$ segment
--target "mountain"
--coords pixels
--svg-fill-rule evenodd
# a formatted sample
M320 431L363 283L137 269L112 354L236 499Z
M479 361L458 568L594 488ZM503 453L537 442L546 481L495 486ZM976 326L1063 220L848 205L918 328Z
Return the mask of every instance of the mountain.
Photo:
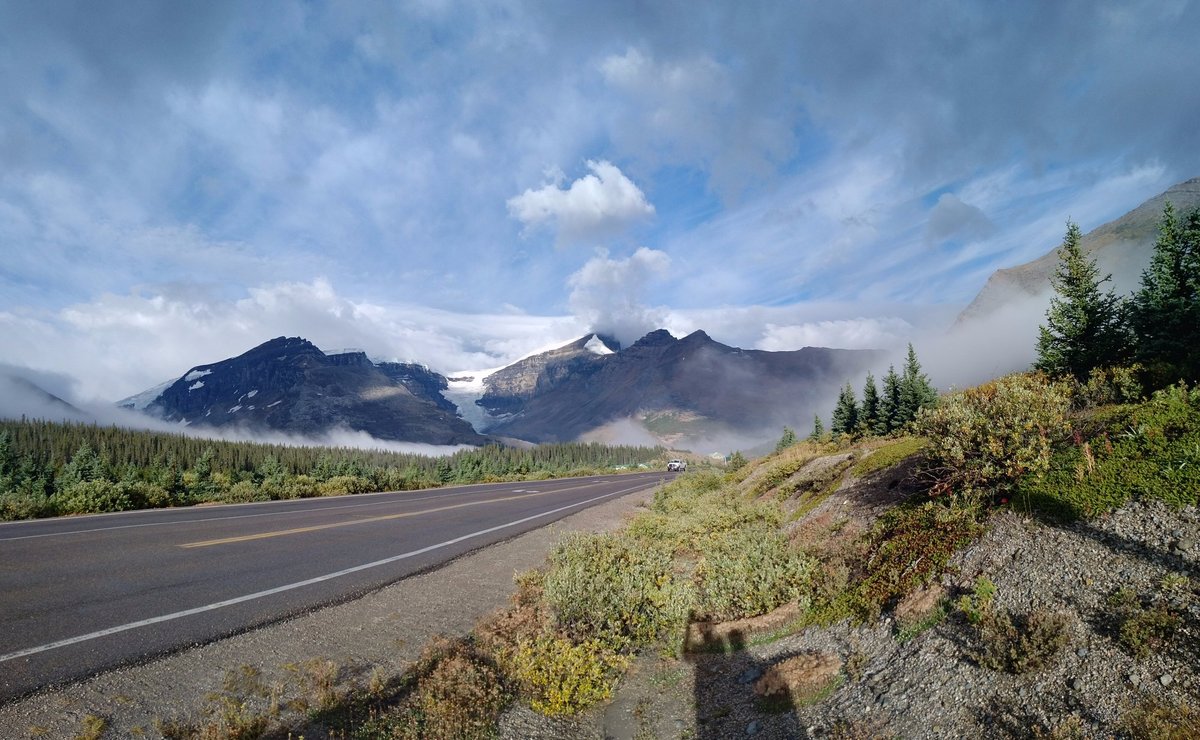
M1112 273L1117 294L1128 294L1138 287L1141 272L1149 263L1158 234L1158 226L1165 202L1170 201L1178 211L1186 211L1200 205L1200 177L1181 183L1147 201L1128 213L1085 234L1081 240L1081 247L1085 254L1096 259L1102 274ZM956 326L992 315L1001 309L1023 301L1049 296L1051 288L1049 280L1058 264L1057 244L1043 256L1019 266L999 270L992 274L978 295L959 315Z
M591 334L563 347L521 361L485 378L485 391L477 403L496 419L487 429L489 434L540 442L568 441L602 433L607 427L632 422L637 429L625 429L667 444L684 445L730 436L777 436L783 425L807 424L816 409L824 410L842 382L856 380L884 355L878 352L807 347L797 351L779 352L740 349L716 342L701 330L679 339L662 329L651 332L624 350L610 339Z
M94 421L93 416L17 372L13 372L10 368L0 366L0 418L19 418L23 416L55 420Z
M169 421L215 427L233 426L310 435L342 428L363 431L379 439L440 445L482 444L488 441L455 414L455 407L439 394L446 387L447 379L419 365L400 363L374 363L362 352L354 351L328 355L303 338L278 337L240 355L216 363L194 367L147 402L154 389L119 403L131 409L143 403L145 412Z

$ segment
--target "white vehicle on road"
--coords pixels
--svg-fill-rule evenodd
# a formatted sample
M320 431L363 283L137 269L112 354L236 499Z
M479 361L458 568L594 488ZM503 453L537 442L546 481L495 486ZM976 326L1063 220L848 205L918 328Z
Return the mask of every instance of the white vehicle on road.
M668 472L684 472L686 469L686 462L679 459L673 459L668 462L667 467Z

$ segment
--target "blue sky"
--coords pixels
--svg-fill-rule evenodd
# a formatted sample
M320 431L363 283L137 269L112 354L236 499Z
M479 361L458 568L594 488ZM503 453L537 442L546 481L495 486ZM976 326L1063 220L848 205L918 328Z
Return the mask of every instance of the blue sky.
M3 2L0 9L0 345L5 363L61 374L79 396L117 398L281 334L306 336L324 347L363 347L376 356L423 361L443 372L503 364L531 350L599 328L629 339L660 324L679 334L702 327L719 340L745 347L891 346L946 324L996 269L1038 257L1059 242L1068 216L1089 230L1200 171L1200 99L1188 77L1199 65L1200 8L1195 2L679 3L409 2L405 3Z

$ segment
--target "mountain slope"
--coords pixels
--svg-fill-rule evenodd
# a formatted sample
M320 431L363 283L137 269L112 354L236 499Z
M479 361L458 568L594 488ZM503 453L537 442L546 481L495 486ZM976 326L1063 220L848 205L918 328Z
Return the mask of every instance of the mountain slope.
M216 427L233 426L313 435L340 428L362 431L380 439L433 444L483 444L486 440L454 414L450 404L436 392L446 379L420 366L395 363L374 364L361 352L327 355L305 339L277 337L239 356L211 364L197 366L166 388L146 408L147 413L172 421Z
M510 415L488 429L490 433L541 442L574 440L609 423L633 419L649 434L672 445L723 434L777 435L781 425L806 422L815 407L825 406L832 388L856 376L883 356L878 352L808 348L790 352L743 350L716 342L701 330L679 340L660 328L627 348L604 355L585 350L589 336L555 351L556 356L529 361L516 384L511 373L495 384L487 378L488 390L478 402L491 412ZM541 366L535 377L530 368Z
M1143 269L1148 265L1158 233L1158 225L1165 202L1170 201L1180 212L1200 205L1200 178L1192 178L1143 203L1128 213L1085 234L1081 240L1081 247L1086 255L1096 258L1102 273L1111 273L1117 293L1127 293L1136 289ZM972 320L984 318L1013 303L1048 294L1050 290L1049 278L1058 264L1057 244L1048 253L1030 262L994 272L974 300L961 312L956 322L960 325Z

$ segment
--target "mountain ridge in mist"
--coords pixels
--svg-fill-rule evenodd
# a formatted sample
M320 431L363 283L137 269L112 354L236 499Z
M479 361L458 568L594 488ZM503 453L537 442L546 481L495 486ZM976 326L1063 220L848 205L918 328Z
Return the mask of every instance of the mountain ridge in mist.
M1102 275L1111 273L1117 294L1126 294L1136 289L1142 272L1149 263L1158 234L1158 225L1166 202L1170 201L1179 212L1200 206L1200 176L1180 183L1144 202L1122 216L1082 235L1080 246L1085 255L1096 259ZM1058 244L1041 257L1017 266L995 270L973 300L963 310L956 319L955 326L959 327L987 317L1013 304L1044 297L1048 301L1051 290L1050 277L1058 266Z
M538 442L568 441L598 435L606 441L630 441L630 434L643 436L638 441L683 447L737 445L778 435L782 426L807 423L816 409L823 409L842 383L857 379L884 356L876 350L845 350L813 347L781 352L742 349L718 343L701 330L677 339L664 329L652 331L628 347L604 353L584 349L594 335L588 335L542 356L523 360L520 372L504 375L499 372L485 380L487 390L477 403L500 418L486 429L486 433Z

